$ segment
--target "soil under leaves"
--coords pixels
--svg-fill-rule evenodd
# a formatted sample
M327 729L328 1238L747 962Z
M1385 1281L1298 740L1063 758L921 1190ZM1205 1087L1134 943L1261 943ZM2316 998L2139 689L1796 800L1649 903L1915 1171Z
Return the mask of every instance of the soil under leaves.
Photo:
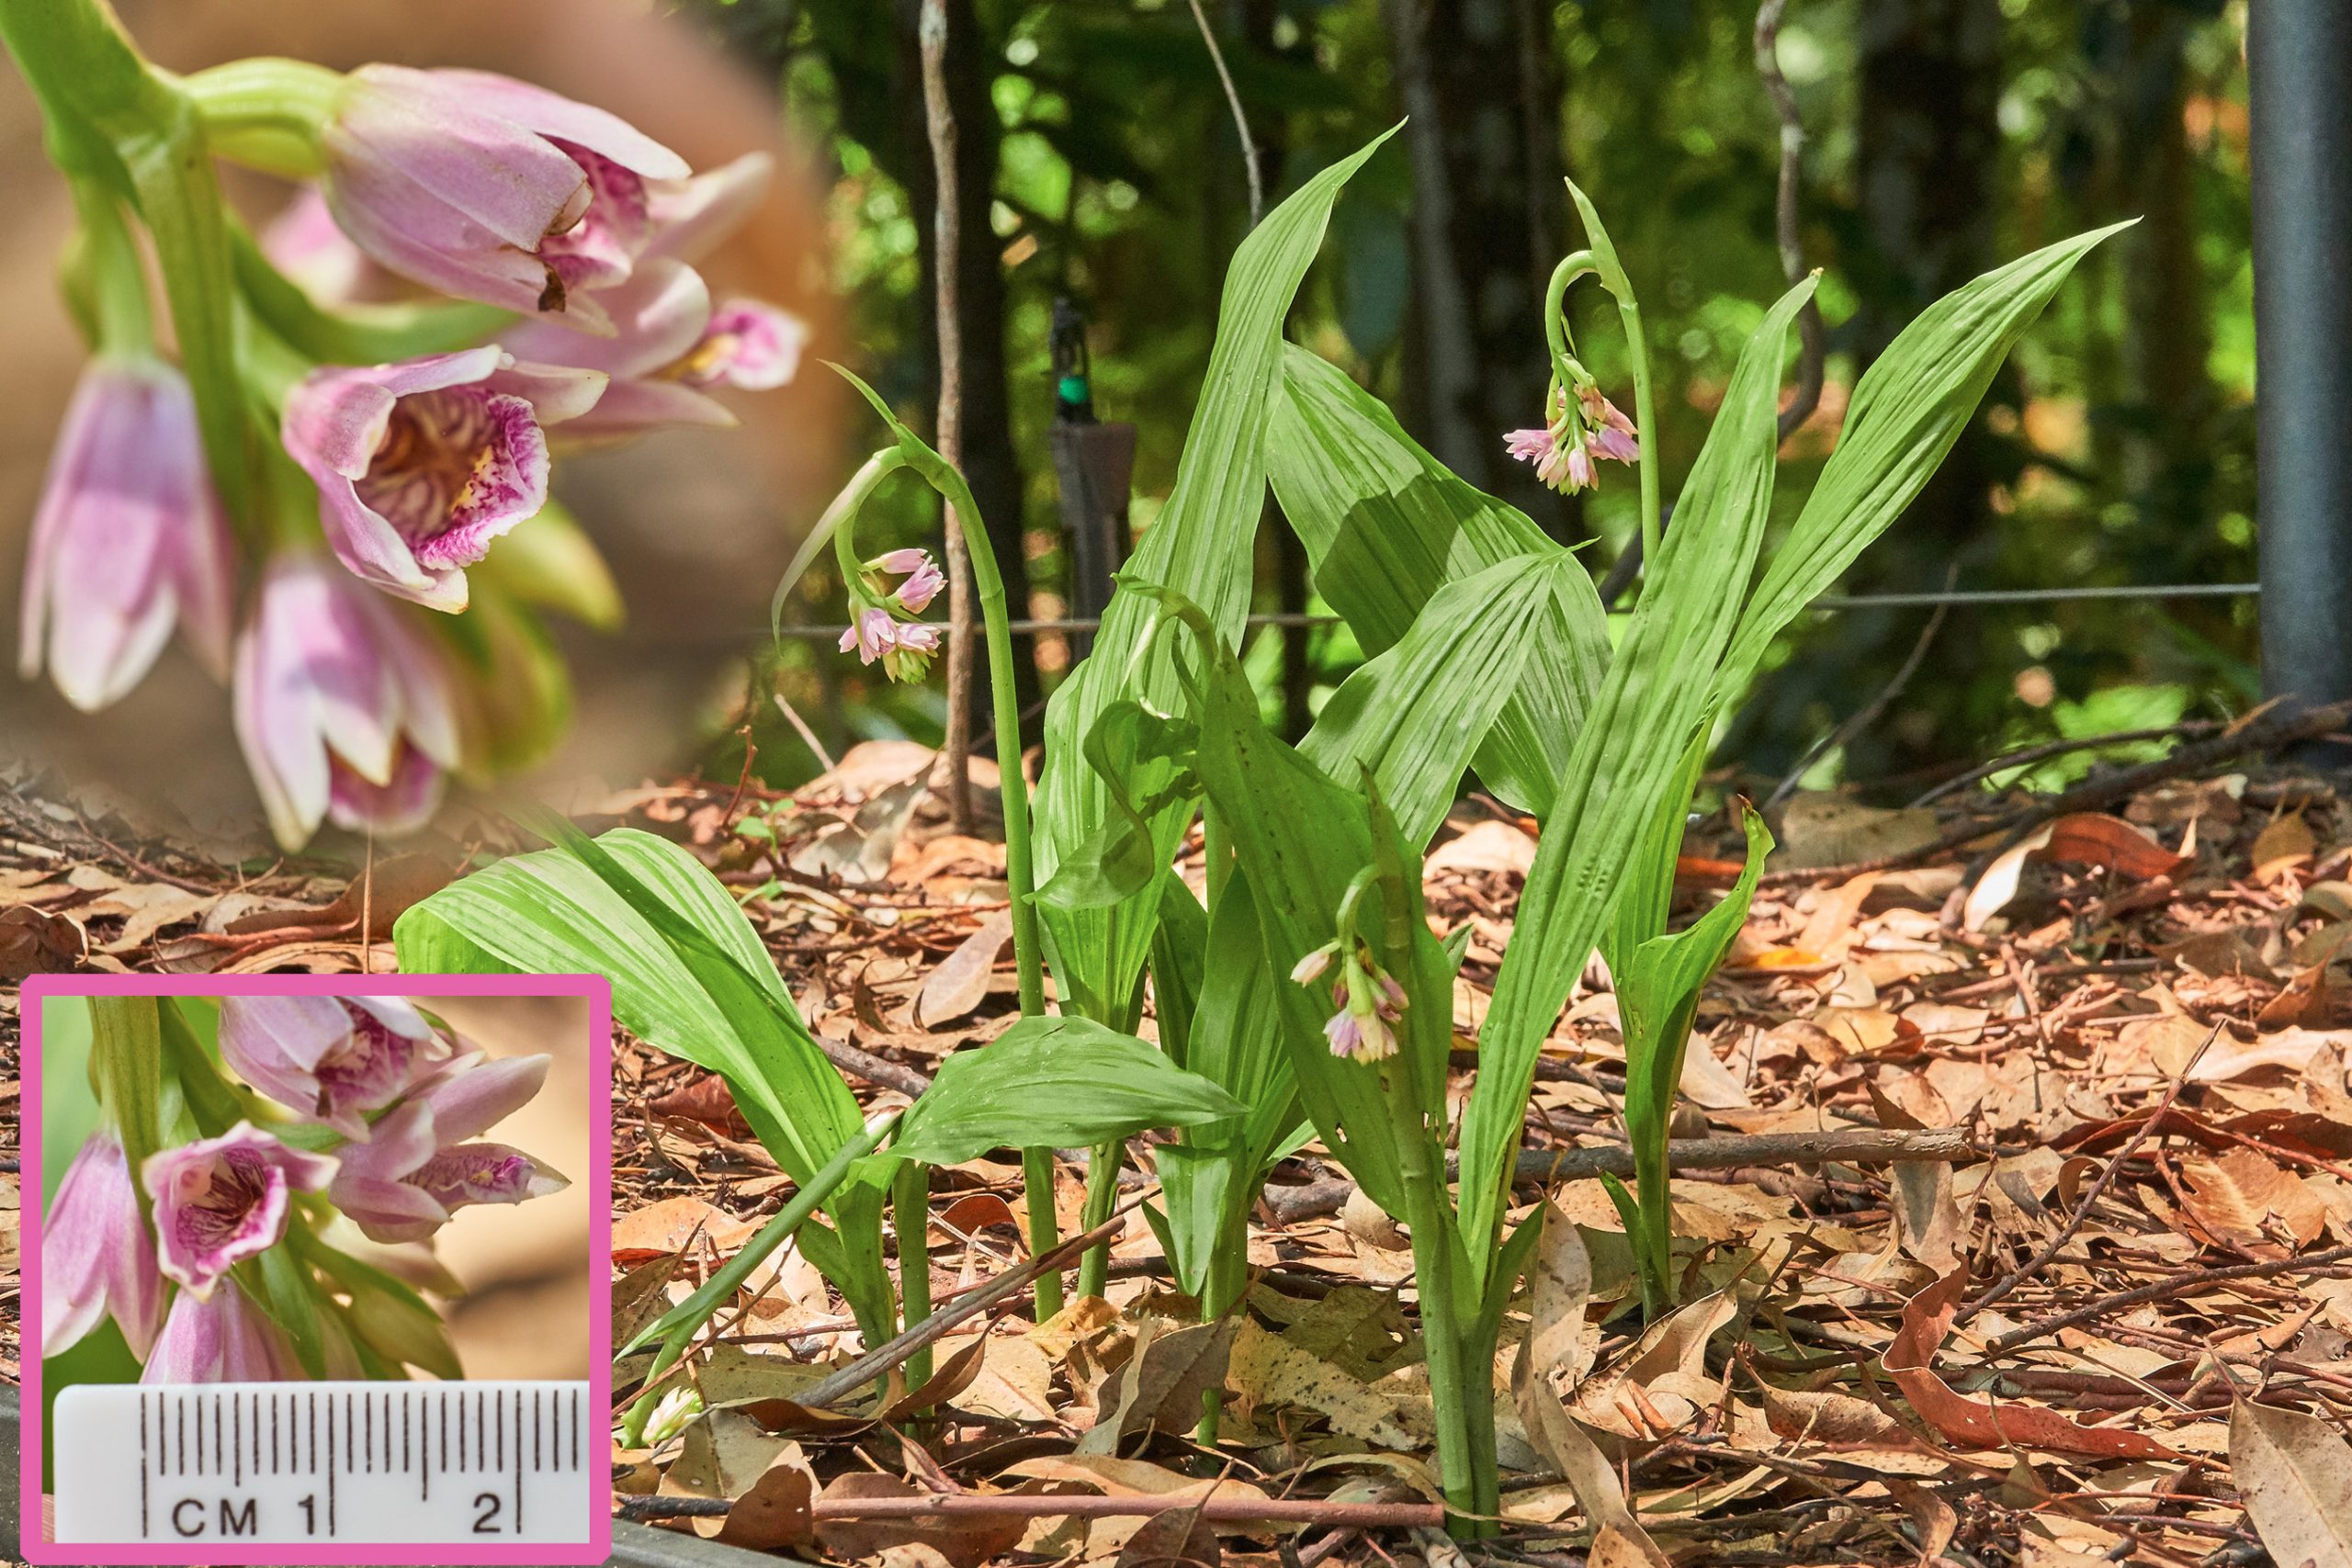
M1645 1326L1620 1221L1596 1182L1521 1190L1516 1214L1555 1206L1542 1281L1507 1327L1496 1377L1505 1471L1503 1534L1468 1553L1522 1562L2344 1562L2348 1520L2312 1501L2352 1481L2352 809L2312 775L2261 768L2157 784L2128 799L1881 872L1776 870L1701 1011L1677 1136L1961 1128L1969 1160L1692 1170L1676 1183L1685 1306ZM1311 1147L1279 1171L1253 1229L1246 1312L1204 1327L1172 1292L1139 1209L1114 1246L1109 1292L1035 1325L1021 1292L942 1340L929 1381L814 1409L796 1397L864 1347L839 1300L792 1250L763 1270L695 1371L704 1411L614 1466L622 1511L759 1550L963 1568L1009 1559L1451 1561L1442 1535L1403 1523L1437 1495L1408 1253L1396 1222L1354 1197ZM872 1109L905 1102L945 1055L1000 1033L1014 1008L1001 846L947 831L920 748L873 744L793 796L702 784L629 791L582 822L630 821L687 842L738 890L807 1015ZM475 847L451 844L351 880L281 866L239 877L53 807L49 834L0 849L0 953L12 980L37 967L389 969L388 922ZM624 1039L616 1089L615 1300L625 1328L687 1292L791 1193L707 1074ZM1459 807L1429 861L1432 916L1474 931L1456 1000L1458 1097L1532 846L1532 825L1475 798ZM1596 965L1553 1036L1529 1114L1530 1149L1612 1144L1623 1067L1613 998ZM1011 1153L938 1173L927 1247L941 1306L1026 1259ZM1792 861L1877 863L2018 803L1975 795L1911 817L1799 799L1781 827ZM1683 912L1726 881L1734 839L1711 820L1685 845ZM0 1190L0 1303L16 1314L14 1168ZM1079 1497L1187 1499L1159 1516L1069 1517ZM1192 1440L1204 1387L1226 1392L1219 1442ZM1029 1495L1028 1517L970 1511L954 1494ZM1067 1164L1059 1197L1066 1234L1078 1226L1082 1167ZM6 1035L7 1157L14 1160L14 1018Z

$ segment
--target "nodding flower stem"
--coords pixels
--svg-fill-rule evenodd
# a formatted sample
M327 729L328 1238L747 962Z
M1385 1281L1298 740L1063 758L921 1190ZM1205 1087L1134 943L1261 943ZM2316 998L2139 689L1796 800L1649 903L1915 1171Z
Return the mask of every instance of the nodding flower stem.
M1640 434L1639 467L1640 535L1645 563L1655 563L1661 538L1661 504L1651 372L1638 303L1613 254L1604 257L1590 250L1578 250L1563 258L1550 277L1545 295L1544 323L1555 378L1563 397L1573 399L1581 378L1577 375L1565 315L1566 294L1573 283L1588 273L1597 276L1616 300L1626 338L1635 402L1634 425Z

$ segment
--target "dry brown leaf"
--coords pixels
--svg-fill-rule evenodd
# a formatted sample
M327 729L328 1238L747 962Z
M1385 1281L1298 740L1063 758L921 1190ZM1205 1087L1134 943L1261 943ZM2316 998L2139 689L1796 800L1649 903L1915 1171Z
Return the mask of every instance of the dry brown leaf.
M1881 1359L1883 1368L1920 1416L1948 1439L1985 1449L2016 1445L2103 1457L2164 1459L2179 1457L2172 1449L2137 1432L2111 1427L2086 1427L2048 1408L2017 1404L1995 1404L1960 1395L1932 1369L1932 1359L1955 1318L1967 1271L1961 1267L1913 1297L1904 1309L1900 1328Z
M2215 1241L2240 1251L2265 1257L2284 1256L2290 1244L2298 1247L2316 1237L2326 1223L2326 1207L2321 1197L2257 1150L2236 1145L2215 1156L2191 1156L2180 1161L2186 1209Z
M614 1221L611 1242L613 1260L626 1266L676 1253L692 1242L697 1251L707 1243L718 1256L729 1255L759 1228L754 1224L736 1220L701 1199L677 1196L628 1213Z
M1102 1414L1080 1441L1075 1451L1084 1454L1114 1455L1127 1438L1148 1431L1190 1432L1201 1419L1205 1393L1226 1382L1238 1319L1169 1327L1163 1319L1145 1318L1139 1325L1132 1355L1106 1379L1097 1396Z
M719 1520L694 1519L697 1533L725 1544L754 1551L768 1551L814 1543L812 1504L818 1483L797 1444L788 1444Z
M2256 837L2250 852L2253 877L2257 883L2271 884L2289 870L2310 863L2317 848L2314 835L2300 812L2288 811L2266 826Z
M986 997L992 970L1013 931L1010 912L999 912L985 919L924 980L913 1009L917 1021L928 1030L969 1014Z
M2231 1413L2228 1452L2231 1469L2251 1524L2275 1562L2301 1568L2352 1568L2352 1447L2328 1424L2305 1414L2240 1401Z
M1382 1448L1408 1450L1419 1447L1424 1438L1404 1425L1397 1401L1331 1362L1291 1344L1246 1318L1238 1320L1227 1367L1226 1387L1245 1412L1265 1405L1288 1405L1319 1414L1333 1431Z

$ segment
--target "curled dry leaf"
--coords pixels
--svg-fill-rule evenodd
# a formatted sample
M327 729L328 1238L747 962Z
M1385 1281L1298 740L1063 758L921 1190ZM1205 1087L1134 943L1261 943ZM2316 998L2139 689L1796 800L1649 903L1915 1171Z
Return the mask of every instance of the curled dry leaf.
M1555 1393L1540 1358L1563 1354L1571 1322L1581 1323L1590 1286L1591 1268L1578 1228L1555 1205L1546 1204L1533 1266L1533 1320L1512 1367L1511 1393L1530 1444L1567 1483L1594 1529L1589 1562L1670 1568L1669 1559L1636 1521L1615 1470Z
M1930 1366L1935 1353L1949 1332L1966 1285L1966 1269L1958 1269L1938 1280L1905 1304L1898 1331L1881 1359L1883 1368L1919 1415L1947 1439L1980 1448L2032 1447L2067 1453L2105 1457L2169 1459L2181 1457L2165 1445L2126 1428L2084 1427L2047 1407L2017 1404L1996 1404L1966 1397L1952 1389Z
M1229 1318L1211 1324L1166 1328L1161 1319L1144 1319L1128 1359L1110 1374L1097 1396L1102 1415L1077 1446L1080 1454L1114 1455L1126 1438L1155 1429L1170 1433L1189 1432L1200 1420L1204 1395L1226 1382L1238 1320Z

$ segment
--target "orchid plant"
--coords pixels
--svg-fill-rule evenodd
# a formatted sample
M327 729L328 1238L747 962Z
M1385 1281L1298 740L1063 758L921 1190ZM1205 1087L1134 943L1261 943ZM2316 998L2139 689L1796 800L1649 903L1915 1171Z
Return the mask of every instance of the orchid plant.
M151 998L59 998L47 1005L90 1010L92 1084L101 1119L61 1179L41 1229L40 1355L61 1357L111 1318L148 1384L236 1382L314 1378L404 1378L407 1366L451 1379L464 1374L438 1314L422 1291L455 1295L460 1287L435 1255L435 1238L462 1209L522 1202L562 1190L567 1179L527 1152L483 1136L540 1091L551 1058L544 1055L492 1058L414 1003L398 997L252 996L187 1003Z
M727 891L685 851L626 829L593 840L555 821L540 827L553 848L500 862L411 908L396 933L404 964L607 971L630 1029L719 1073L800 1192L744 1255L756 1260L789 1235L844 1291L868 1342L920 1314L921 1163L995 1145L1025 1147L1033 1247L1052 1242L1052 1148L1092 1145L1088 1212L1107 1213L1126 1135L1149 1125L1176 1131L1153 1151L1164 1201L1152 1213L1179 1280L1213 1316L1242 1297L1249 1212L1272 1162L1312 1137L1408 1230L1444 1490L1461 1532L1481 1533L1498 1516L1494 1366L1501 1326L1540 1227L1512 1215L1513 1175L1537 1059L1596 946L1608 960L1623 1016L1637 1190L1617 1190L1653 1316L1675 1300L1667 1129L1699 990L1738 928L1770 841L1752 812L1739 884L1686 932L1667 932L1673 865L1710 740L1779 635L1909 504L1962 430L1996 368L2104 230L2048 247L1974 281L1920 314L1857 382L1834 456L1770 547L1780 378L1809 277L1781 295L1749 338L1666 529L1647 348L1634 286L1590 202L1570 186L1587 242L1555 269L1532 345L1553 372L1537 423L1501 438L1555 489L1590 488L1611 461L1635 469L1646 581L1629 625L1615 637L1584 567L1526 517L1445 470L1371 394L1281 333L1341 188L1378 141L1307 181L1241 244L1227 278L1205 386L1169 499L1124 572L1091 654L1051 697L1035 800L1009 753L1002 773L1009 893L1023 1019L990 1046L959 1055L906 1113L865 1121ZM940 576L922 551L863 554L854 524L876 487L903 468L941 492L971 548L1001 739L1018 735L1007 610L977 512L959 475L866 392L892 433L821 518L777 599L819 550L835 550L851 604L841 649L903 681L923 677L941 635L922 619ZM1421 897L1422 854L1468 774L1544 829L1477 1044L1481 1066L1457 1119L1447 1096L1464 934L1433 931ZM1369 654L1295 746L1270 733L1237 654L1267 487L1306 547L1317 588ZM635 1338L662 1346L627 1426L640 1438L671 1392L660 1381L749 1271L742 1258ZM1633 413L1623 412L1575 349L1566 302L1587 279L1607 293L1623 327ZM465 392L485 429L504 398L555 419L562 386L503 365L431 372L431 393ZM370 558L382 587L434 594L459 547ZM881 1264L884 1202L897 1203L903 1298L895 1304ZM1207 869L1205 905L1175 867L1197 829ZM574 287L557 254L544 285L557 298ZM665 179L624 159L617 178ZM1060 1014L1043 1010L1048 966Z
M65 297L94 351L60 434L34 525L24 583L20 666L87 711L116 703L145 677L176 628L205 667L231 682L235 730L279 844L299 850L325 824L394 834L430 818L451 779L522 766L551 742L569 707L562 668L540 621L549 609L607 626L618 614L610 575L548 491L552 459L568 446L735 420L715 389L775 388L794 378L808 330L791 314L755 299L716 298L693 264L758 201L772 170L761 152L705 173L615 116L526 83L481 72L365 65L345 74L293 60L249 59L176 77L143 61L102 0L6 0L0 35L38 99L51 152L72 190L79 228L65 262ZM256 236L220 199L216 160L292 181L288 207ZM175 351L157 333L141 233L157 259Z

